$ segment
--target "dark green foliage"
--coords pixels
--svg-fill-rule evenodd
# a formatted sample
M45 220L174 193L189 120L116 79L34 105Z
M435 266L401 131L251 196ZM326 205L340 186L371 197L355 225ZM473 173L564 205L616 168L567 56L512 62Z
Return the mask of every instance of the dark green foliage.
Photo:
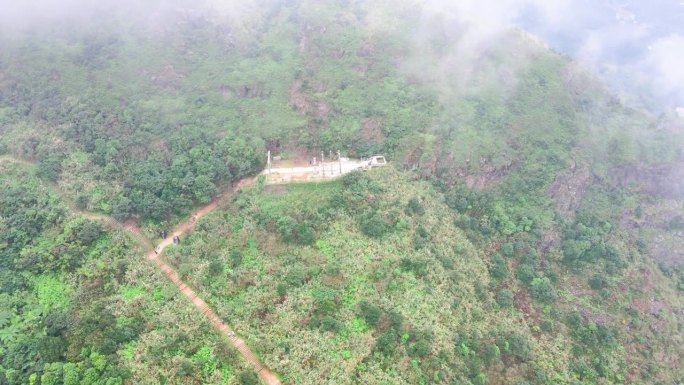
M587 381L594 381L598 375L596 373L586 362L578 360L578 361L573 362L571 366L573 371L577 376L580 380Z
M382 190L379 184L371 179L368 175L360 171L353 171L343 176L342 183L346 191L355 197L361 197L367 194L376 194L381 192Z
M505 340L507 344L507 349L504 350L511 355L520 362L527 362L530 358L531 349L529 341L522 336L518 334L512 334Z
M497 345L494 344L486 346L484 354L484 362L488 365L490 365L494 363L499 361L501 353L500 354L500 349Z
M87 195L81 194L79 195L78 195L75 201L76 207L82 210L86 208L89 202L89 198Z
M81 243L85 245L89 245L93 242L99 238L102 233L102 228L100 223L94 221L86 220L81 223L75 230L75 236L77 240Z
M547 382L548 380L548 376L546 370L542 367L540 365L534 364L533 367L533 374L530 379L534 384L543 384Z
M428 272L428 261L424 259L412 258L408 257L401 260L401 267L404 271L408 271L413 272L416 276L421 277L425 276Z
M177 369L176 376L181 377L193 375L194 369L193 365L191 361L186 359L182 359Z
M453 256L449 255L444 255L439 258L439 260L442 265L446 270L450 270L454 269L455 265L455 259Z
M418 198L414 197L408 201L407 205L406 210L405 210L408 215L416 215L420 216L424 215L425 211L424 207L423 206L420 202Z
M256 157L256 148L260 143L253 139L236 138L215 140L195 130L187 129L170 138L171 150L174 157L170 167L159 162L161 154L152 153L146 161L138 163L132 170L125 183L127 187L125 196L130 199L133 210L147 217L158 219L165 218L170 212L184 213L191 207L193 202L208 203L217 191L216 183L243 177L255 171L260 165L260 159Z
M47 154L41 156L39 160L38 167L38 174L42 177L47 179L52 182L59 180L62 169L61 163L64 159L64 154L60 151L52 151Z
M359 229L366 235L373 238L381 238L395 228L402 229L406 228L406 223L401 217L399 211L393 209L381 210L378 204L378 194L382 194L382 189L378 183L370 178L364 173L359 171L355 171L347 174L341 178L344 191L340 194L333 194L329 201L329 205L334 208L343 208L356 219L359 225Z
M316 306L316 313L322 315L330 315L334 313L338 308L340 299L339 292L332 288L326 286L322 286L314 292L314 299Z
M487 288L482 282L478 281L476 281L474 286L475 290L475 293L477 297L481 302L485 303L489 302L490 296Z
M619 247L608 238L612 232L612 225L607 221L601 221L593 215L588 218L583 218L585 222L578 221L574 224L566 229L564 233L564 240L562 246L564 262L570 265L577 265L583 263L595 263L601 260L605 261L606 265L616 272L624 266L624 262L621 257Z
M344 175L341 179L344 190L340 193L332 194L329 203L332 208L344 208L358 219L360 224L365 220L367 221L376 214L382 216L381 214L377 213L377 195L382 192L380 185L366 174L360 171L354 171Z
M567 240L563 242L563 253L565 261L571 262L582 259L581 258L591 245L588 241Z
M674 273L673 269L668 264L663 262L659 262L658 265L659 270L666 276L668 277L672 277ZM605 282L603 282L601 286L601 287L605 286ZM591 285L591 278L590 280L590 287Z
M296 287L300 286L304 283L307 278L307 271L302 267L296 264L287 274L285 278L286 282L291 286Z
M0 216L4 218L7 225L12 228L11 232L0 232L0 243L8 245L0 253L8 252L15 254L40 233L42 229L56 223L64 214L63 208L49 206L54 202L53 198L44 193L40 193L34 188L30 189L22 187L11 187L0 190Z
M512 257L514 253L514 244L508 242L503 245L501 250L504 255L508 257Z
M15 226L9 237L4 239L6 247L0 249L0 262L3 268L27 279L26 286L15 280L1 282L3 291L23 288L27 292L17 293L10 310L16 325L27 325L27 320L33 326L24 328L20 333L14 332L16 339L3 339L2 346L5 352L0 362L3 367L18 369L12 374L14 383L30 383L33 375L44 384L69 384L74 385L96 383L120 385L125 375L114 355L122 346L135 339L147 329L146 322L141 316L140 309L115 317L107 307L111 303L107 296L112 294L111 287L125 272L126 264L123 259L112 260L111 252L121 259L126 250L123 246L103 237L101 223L77 217L64 222L63 207L31 175L23 175L20 189L9 185L15 182L5 178L0 180L3 186L0 195L0 215ZM8 259L2 253L15 249L19 250L15 260ZM91 262L86 279L79 267L86 261ZM71 272L79 281L69 283L64 272ZM77 289L81 300L77 301L71 295ZM30 237L22 236L22 228L27 225L26 230ZM70 287L82 280L83 286ZM6 325L0 316L0 329Z
M14 291L24 285L24 280L16 274L7 274L13 271L26 270L35 273L64 270L72 270L78 266L85 255L85 251L79 243L75 234L64 234L67 242L48 250L35 244L41 232L60 224L64 215L64 210L47 191L39 189L37 184L28 182L20 187L10 185L0 188L0 216L11 231L4 231L0 232L0 266L0 276L3 282L0 290ZM81 234L83 241L90 242L97 231L91 226L87 226ZM61 233L63 229L59 229L57 234ZM60 254L60 258L53 257Z
M571 328L578 328L583 323L583 319L579 312L578 311L574 311L567 315L567 316L565 320L566 325Z
M610 326L596 323L585 319L576 311L569 314L565 320L566 325L571 329L571 335L575 340L586 348L598 351L609 349L615 345L616 341L616 332Z
M68 313L57 311L53 311L43 317L42 323L46 330L48 336L61 336L66 331L67 331L71 322L70 316Z
M495 300L502 307L511 307L513 304L514 295L513 294L510 290L506 289L502 289L497 292Z
M259 385L259 376L257 376L257 374L250 370L250 371L241 372L239 377L238 378L239 383L240 381L240 385Z
M279 219L277 223L278 229L280 233L284 240L288 242L292 242L296 237L296 228L298 224L296 220L289 216L284 216Z
M486 376L484 373L480 373L476 375L472 380L473 385L485 385L486 383Z
M426 246L426 240L423 238L422 238L416 234L415 234L412 241L413 246L415 250L419 250Z
M292 242L305 245L309 245L313 243L314 239L314 232L310 225L305 222L298 221L289 216L284 216L279 219L277 223L278 229L285 242Z
M396 351L397 343L397 335L394 330L390 330L378 336L374 350L381 352L384 356L390 356Z
M616 341L615 332L607 326L588 322L589 323L584 323L579 327L573 330L571 334L580 342L589 347L596 348L608 348L614 345Z
M494 278L499 280L503 280L508 277L509 272L509 268L507 263L503 257L499 253L494 253L492 259L492 265L490 268L490 275Z
M415 342L409 344L407 350L407 354L412 357L422 358L430 354L431 348L431 342L429 337L424 335L420 335Z
M368 303L368 302L364 300L359 303L359 307L360 313L363 316L367 323L373 327L377 327L381 316L382 316L382 310L378 307Z
M343 327L343 325L341 322L330 316L325 316L321 318L320 323L320 329L323 331L329 331L335 333L339 332Z
M238 249L234 249L230 251L229 259L232 268L236 268L240 266L241 265L243 260L243 256L242 252Z
M404 317L400 314L396 312L392 311L389 313L390 323L391 327L396 330L400 330L402 326L404 319Z
M416 250L418 250L422 248L429 243L430 239L430 235L427 229L421 224L419 224L416 229L416 233L414 234L413 241L413 245Z
M64 340L60 337L42 336L35 342L36 344L35 348L39 356L43 361L48 362L55 362L63 360L65 351L67 347Z
M134 209L132 202L129 198L125 197L120 197L117 203L115 203L111 214L113 218L119 221L124 221L133 213Z
M531 285L530 292L533 298L537 299L543 302L550 302L556 299L556 292L550 281L548 277L536 277L532 280Z
M531 283L534 278L536 273L534 267L528 264L520 264L516 271L516 276L521 282L526 283Z
M336 209L342 209L346 207L348 202L345 198L344 194L340 191L336 191L330 195L328 201L328 205L331 209L335 210Z
M360 228L363 233L367 236L377 238L381 237L385 234L391 230L391 226L383 217L378 211L370 211L360 217Z
M446 193L446 202L451 208L456 210L460 213L472 212L473 213L482 213L488 211L491 206L491 197L486 192L482 192L467 188L466 186L460 184L455 186Z
M223 263L219 261L212 261L209 265L207 269L207 274L211 277L215 277L219 276L223 273L224 269Z
M541 330L545 331L546 332L551 332L554 330L555 326L553 321L549 319L542 319L540 323Z
M594 274L589 278L588 282L590 287L595 290L598 290L606 286L606 281L604 277L600 274Z

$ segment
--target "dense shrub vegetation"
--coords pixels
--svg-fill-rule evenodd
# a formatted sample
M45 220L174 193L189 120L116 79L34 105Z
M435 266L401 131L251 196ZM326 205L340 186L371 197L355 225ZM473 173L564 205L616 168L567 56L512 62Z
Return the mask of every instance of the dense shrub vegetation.
M142 253L120 232L103 229L100 222L72 216L68 208L46 184L38 179L31 168L0 161L0 313L0 384L103 384L144 383L151 378L161 381L181 381L200 380L206 383L233 378L231 373L241 368L235 353L227 349L225 341L218 341L186 301L147 265L141 264ZM135 356L146 356L144 365L140 367ZM179 313L188 320L179 322Z
M241 179L255 175L264 167L266 151L295 159L333 150L354 158L380 153L391 159L391 167L352 172L332 182L266 186L261 178L195 224L195 228L162 255L286 384L666 384L682 382L683 340L682 193L670 187L683 160L681 122L665 115L655 118L626 107L573 61L549 51L520 31L509 31L492 40L475 59L451 57L455 36L448 16L435 19L406 2L333 1L257 1L248 14L202 10L188 5L149 22L113 13L106 21L76 26L59 23L0 41L0 384L257 384L260 380L158 273L123 232L74 214L74 209L139 223L152 239ZM23 160L36 166L14 164L8 159Z

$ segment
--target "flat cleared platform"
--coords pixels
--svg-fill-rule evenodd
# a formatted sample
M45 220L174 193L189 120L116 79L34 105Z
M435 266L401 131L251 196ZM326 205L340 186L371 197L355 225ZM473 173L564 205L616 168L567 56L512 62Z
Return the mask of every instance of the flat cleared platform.
M326 180L330 180L353 171L362 169L368 165L368 161L351 159L346 160L327 162L321 164L308 166L282 167L274 167L265 170L260 174L266 176L266 184L274 184L307 181Z

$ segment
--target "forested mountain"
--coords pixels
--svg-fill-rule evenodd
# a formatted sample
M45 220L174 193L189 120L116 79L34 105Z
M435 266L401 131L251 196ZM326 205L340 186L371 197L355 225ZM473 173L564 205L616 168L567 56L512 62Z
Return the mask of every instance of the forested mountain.
M254 384L260 381L244 360L158 272L126 229L139 228L151 242L236 183L263 170L268 150L292 161L338 150L352 158L384 153L391 167L349 174L336 181L273 186L260 179L193 224L195 228L160 254L285 384L676 384L684 382L684 164L682 119L664 114L658 117L624 106L618 97L570 58L554 52L525 31L503 28L485 31L455 21L428 2L258 0L239 6L186 2L108 5L23 29L7 25L0 42L0 384Z

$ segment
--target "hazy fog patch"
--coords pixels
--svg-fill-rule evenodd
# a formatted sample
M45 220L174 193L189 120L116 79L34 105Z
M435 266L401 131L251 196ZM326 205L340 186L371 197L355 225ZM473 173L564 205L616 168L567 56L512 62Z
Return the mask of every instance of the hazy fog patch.
M423 3L418 10L417 22L409 35L409 45L406 51L406 57L400 61L400 68L409 78L430 83L439 89L442 97L449 98L476 90L482 87L503 85L507 89L514 89L518 72L525 67L536 48L544 47L544 43L533 36L517 28L515 21L531 11L551 22L559 21L563 12L569 6L569 2L564 0L545 2L534 0L511 0L497 1L493 0L454 2L439 0L430 0ZM515 46L510 50L500 48Z
M652 68L656 76L654 80L657 86L678 100L674 101L680 105L684 104L684 36L675 34L666 38L660 39L650 46L646 64Z
M410 41L406 57L398 63L410 77L443 85L452 92L472 86L483 57L513 29L520 28L540 37L549 46L571 57L605 77L618 93L625 91L625 100L643 98L642 94L652 94L658 104L672 106L684 104L681 69L684 65L681 38L684 34L684 27L679 21L684 14L684 6L678 1L658 0L649 5L627 0L618 4L608 0L404 0L394 1L383 0L374 3L372 7L361 4L354 10L367 26L370 34L380 34L404 29ZM253 43L250 37L258 33L273 14L288 2L277 0L256 0L234 1L212 0L118 0L27 0L5 2L0 13L0 36L39 31L54 35L63 30L87 33L101 29L121 28L120 34L132 34L136 30L145 31L153 40L175 31L180 24L215 25L223 36L227 46L248 46ZM299 10L324 8L321 3L303 2ZM507 79L516 71L506 67Z

